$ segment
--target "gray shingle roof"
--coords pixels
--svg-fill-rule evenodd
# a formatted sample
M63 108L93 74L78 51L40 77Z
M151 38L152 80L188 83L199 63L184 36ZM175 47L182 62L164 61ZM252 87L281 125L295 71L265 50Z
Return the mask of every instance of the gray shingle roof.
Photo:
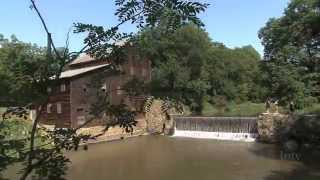
M95 61L95 59L89 55L84 53L83 53L79 55L75 60L70 63L70 65L78 64L83 63L89 62L91 61Z
M84 73L92 71L105 67L109 66L111 64L104 64L95 66L81 68L77 69L69 70L65 71L60 74L60 79L73 77Z

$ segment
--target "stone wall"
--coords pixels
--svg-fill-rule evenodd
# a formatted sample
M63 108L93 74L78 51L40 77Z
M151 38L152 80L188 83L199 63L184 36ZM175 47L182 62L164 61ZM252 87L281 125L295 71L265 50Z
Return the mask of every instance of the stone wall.
M61 128L66 127L70 127L71 123L70 116L70 108L71 110L70 101L70 82L67 80L61 80L60 83L65 85L65 91L61 91L61 89L60 85L55 85L47 88L51 88L51 94L49 97L48 102L51 106L51 111L49 114L47 111L47 105L44 105L44 107L42 107L40 113L39 110L39 106L35 106L37 112L34 112L34 117L36 114L40 115L39 119L41 123L49 125L56 125L56 127ZM57 103L61 104L61 113L58 113Z
M110 127L106 132L101 135L105 127L106 126L97 126L82 128L78 131L78 133L85 134L89 134L92 136L100 135L95 139L97 140L90 140L89 143L94 143L102 141L108 141L117 140L125 138L133 137L143 135L147 134L146 133L146 121L143 115L138 117L136 117L137 122L138 120L137 126L134 127L134 131L131 133L126 133L123 128L118 127L120 126Z
M174 117L179 115L181 114L170 114L170 118L169 119L165 121L165 126L164 133L165 135L169 135L170 136L174 134L175 124Z
M145 102L145 106L147 126L147 131L152 134L160 134L164 133L164 135L173 135L174 131L175 124L174 119L175 116L179 116L183 115L183 112L181 112L175 108L173 107L163 107L167 109L165 110L164 111L162 105L166 105L165 101L164 101L160 99L153 99L153 97L150 101L150 99Z
M162 112L162 108L163 101L159 100L154 100L151 105L148 112L146 112L147 131L150 133L154 134L155 133L163 133L165 123L167 119L167 118L166 114Z
M71 91L70 96L71 111L70 109L71 119L71 127L77 127L83 124L87 120L92 118L92 105L100 104L104 97L108 96L111 104L116 105L123 103L129 106L131 110L138 110L142 108L140 108L141 100L130 96L126 94L125 90L122 89L124 85L134 77L146 82L150 81L151 77L151 66L150 61L144 60L134 59L134 55L131 55L126 63L122 64L122 69L123 73L118 73L112 70L106 71L104 69L93 71L95 72L83 74L82 76L78 76L72 79L70 87ZM95 117L97 120L91 122L88 126L97 126L103 124L103 117Z
M276 143L280 141L280 134L284 127L289 127L292 120L291 116L283 114L277 113L263 113L259 115L257 123L258 123L258 127L259 141L271 143Z

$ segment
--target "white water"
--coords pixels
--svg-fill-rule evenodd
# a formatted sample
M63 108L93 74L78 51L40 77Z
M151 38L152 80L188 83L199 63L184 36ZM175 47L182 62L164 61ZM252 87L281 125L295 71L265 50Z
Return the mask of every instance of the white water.
M191 131L179 130L175 129L175 133L174 133L173 137L186 137L193 138L208 139L227 140L236 141L253 142L256 140L257 134L251 133L239 133L221 132L215 132L197 131Z

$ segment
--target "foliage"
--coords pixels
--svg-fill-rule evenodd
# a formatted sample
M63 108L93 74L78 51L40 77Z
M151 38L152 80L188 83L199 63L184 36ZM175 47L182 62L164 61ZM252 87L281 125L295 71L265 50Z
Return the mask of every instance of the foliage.
M286 105L288 102L293 101L296 107L296 108L300 109L304 106L306 98L310 93L304 83L303 83L300 75L294 66L290 64L283 65L278 65L275 63L269 62L265 62L261 65L265 76L264 76L262 80L262 84L268 91L267 95L278 99L282 105Z
M165 36L161 36L161 27L157 29L146 29L138 38L138 42L141 52L151 60L154 67L153 80L151 87L152 94L158 96L163 97L167 96L176 99L180 99L185 102L189 100L188 104L192 106L195 111L200 108L200 103L196 103L195 100L200 102L209 86L204 80L208 77L204 68L207 59L206 52L210 48L211 44L207 34L198 27L191 25L187 25L179 29L171 35Z
M320 58L319 54L320 34L319 28L320 14L319 8L320 4L319 0L292 0L285 10L283 17L270 19L265 26L260 30L259 35L265 48L265 58L267 61L267 67L266 72L270 71L274 72L268 75L269 79L274 77L274 84L275 82L277 87L272 88L272 95L278 97L283 97L283 103L287 103L289 101L294 101L299 109L305 106L304 99L310 96L317 97L319 100L320 74ZM285 87L282 91L279 89Z
M212 87L209 93L212 96L218 95L225 96L229 100L235 100L241 102L249 100L254 101L261 101L263 98L263 92L260 92L259 83L260 71L259 66L260 60L260 56L255 49L251 46L245 46L241 48L229 49L224 46L220 43L215 43L210 53L211 53L210 58L211 56L210 62L208 65L208 69L210 76L209 80Z
M0 121L0 140L1 144L0 149L0 179L2 178L1 173L3 171L7 168L7 166L11 165L14 163L22 162L25 157L26 159L27 151L28 153L28 148L27 146L30 141L31 140L25 137L31 136L30 135L30 131L32 127L32 126L31 122L25 120L20 118L9 118L4 121ZM46 141L45 140L40 138L39 134L38 133L35 142L38 145L42 144Z
M20 41L14 36L9 40L0 35L0 46L1 44L0 53L0 81L1 85L0 90L0 103L3 105L12 105L10 106L24 105L33 101L35 101L34 97L40 97L43 93L39 87L50 75L53 75L55 68L45 57L45 52L44 48L37 47L36 45L27 44Z
M112 118L114 120L111 122L114 122L120 126L122 128L128 133L132 133L133 131L133 127L137 125L137 121L135 119L135 112L130 111L126 104L121 103L120 105L111 105L107 107L106 111L108 116ZM106 127L109 128L110 124Z
M131 96L135 96L146 95L148 92L148 88L146 83L140 79L136 78L138 77L133 77L132 79L125 84L124 85L122 88L127 94L127 95Z
M231 49L227 48L223 44L212 41L204 30L192 24L187 24L178 29L175 33L165 36L161 35L162 29L162 25L156 28L144 30L136 39L141 54L152 61L153 70L152 79L150 86L151 94L160 97L167 97L180 100L184 104L190 107L192 112L200 114L203 109L203 103L208 100L213 103L212 99L221 96L226 97L225 101L232 100L236 100L240 102L250 100L260 101L262 93L256 92L259 85L255 82L259 73L259 65L260 55L250 46L245 46L241 48Z
M1 102L6 105L25 106L31 103L35 103L40 106L40 110L45 106L48 98L46 87L58 83L61 71L66 63L74 58L84 50L93 56L98 59L109 59L112 66L116 66L122 63L125 59L124 46L119 46L119 41L129 38L133 35L119 32L120 26L126 22L136 24L138 28L151 27L158 26L161 19L165 19L166 28L163 33L173 32L182 25L188 22L192 22L198 25L203 25L197 16L200 12L204 11L209 4L201 3L195 1L191 2L183 0L119 0L115 1L117 7L115 15L119 18L119 24L106 30L102 27L89 24L77 23L75 33L81 33L86 32L88 35L83 42L87 45L78 53L74 54L67 52L68 47L65 47L62 53L55 46L52 40L51 35L43 18L34 0L30 0L31 5L30 8L36 12L48 36L48 46L46 51L42 48L21 42L13 37L9 40L0 35L0 79L1 83L0 92ZM35 141L39 116L37 116L32 126L30 137L30 142L22 142L22 146L29 145L19 160L25 163L25 167L21 173L21 180L26 179L33 171L35 174L35 179L64 179L65 169L69 160L63 155L63 151L68 151L72 149L77 149L80 142L85 141L93 137L77 134L78 129L56 129L48 131L40 136L51 140L52 147L48 148L43 145L36 146ZM127 111L123 111L124 107L116 106L102 106L113 112L114 111L113 115L117 116L118 122L125 129L129 132L135 124L133 112ZM13 161L5 154L8 148L12 148L11 143L16 141L7 141L4 136L0 136L1 160L0 171ZM14 116L14 113L9 113L8 116ZM8 119L6 116L0 123Z
M320 144L320 128L319 115L301 115L296 117L298 118L294 120L289 126L287 125L284 127L280 127L281 131L280 137L281 143L285 144L288 141L293 140L297 142L299 146L299 151L303 151L316 150L319 148Z

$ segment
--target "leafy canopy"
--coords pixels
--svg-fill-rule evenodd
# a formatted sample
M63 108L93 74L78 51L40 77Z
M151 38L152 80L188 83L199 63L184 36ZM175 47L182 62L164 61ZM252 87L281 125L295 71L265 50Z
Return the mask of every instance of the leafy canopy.
M281 99L287 99L282 102L287 102L293 99L301 108L304 104L304 98L313 97L319 99L320 95L320 41L320 0L292 0L286 9L282 17L270 19L265 26L260 30L259 35L265 48L265 59L267 60L268 68L266 72L274 72L281 70L282 74L277 72L277 76L270 76L269 78L274 80L268 83L279 84L271 90L273 95L277 97L284 97ZM279 88L281 87L279 86L288 88Z

